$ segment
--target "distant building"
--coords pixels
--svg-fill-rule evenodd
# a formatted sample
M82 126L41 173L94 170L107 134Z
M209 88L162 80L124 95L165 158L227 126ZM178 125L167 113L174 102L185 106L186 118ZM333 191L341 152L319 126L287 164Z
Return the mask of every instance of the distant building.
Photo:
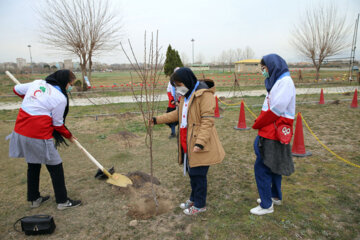
M260 70L260 60L256 59L245 59L247 60L243 60L235 62L235 72L243 72L252 73L259 72Z
M16 58L17 68L21 70L23 67L26 67L26 59L22 58Z
M3 71L7 70L11 71L16 70L17 66L17 64L12 62L3 62L5 63L1 63L0 66L0 70Z
M210 69L209 65L205 64L194 64L190 66L190 69L193 71L206 71L210 70Z
M67 59L65 60L64 61L64 68L66 69L73 70L73 64L72 59Z

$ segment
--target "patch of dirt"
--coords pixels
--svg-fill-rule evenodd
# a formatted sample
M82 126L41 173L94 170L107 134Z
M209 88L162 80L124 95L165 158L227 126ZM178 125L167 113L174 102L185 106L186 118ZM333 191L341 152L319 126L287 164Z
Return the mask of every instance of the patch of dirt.
M137 188L143 187L147 181L148 182L151 183L151 176L148 174L144 173L140 171L136 171L134 172L128 173L127 176L131 179L133 183L132 187ZM160 185L160 181L155 177L153 177L153 183L157 185Z
M330 103L331 104L336 104L336 105L340 103L340 100L335 100Z
M133 181L133 185L128 187L124 189L118 189L122 192L129 196L130 200L129 200L127 216L134 219L138 219L142 220L146 219L166 213L170 211L174 208L173 203L173 195L165 187L160 186L160 182L155 176L153 179L153 186L151 183L151 176L145 173L139 171L138 171L127 174L127 176ZM156 203L154 197L154 196L156 196Z

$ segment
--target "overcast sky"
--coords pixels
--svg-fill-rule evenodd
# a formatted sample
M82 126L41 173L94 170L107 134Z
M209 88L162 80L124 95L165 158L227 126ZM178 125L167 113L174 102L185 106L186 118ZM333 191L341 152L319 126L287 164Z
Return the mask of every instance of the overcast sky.
M165 52L169 44L190 62L192 58L192 46L191 39L194 38L195 61L200 53L207 63L219 58L223 50L251 47L255 53L255 57L260 58L267 53L277 53L285 58L288 62L299 61L303 60L289 44L292 29L299 21L306 8L317 5L322 2L334 2L342 15L346 13L348 22L354 25L357 15L360 11L360 0L345 0L339 1L319 0L187 0L113 0L113 6L122 18L124 34L123 41L130 39L139 58L143 56L143 41L144 31L151 32L159 31L159 42ZM34 5L38 5L42 0L0 0L0 62L15 62L19 56L30 62L28 45L31 45L32 58L34 62L47 62L62 61L69 58L78 61L75 56L67 56L50 50L40 43L38 21ZM128 63L119 49L98 57L95 61L110 63ZM360 36L358 36L356 58L360 60ZM350 49L343 54L350 57ZM350 39L352 39L353 27L352 28Z

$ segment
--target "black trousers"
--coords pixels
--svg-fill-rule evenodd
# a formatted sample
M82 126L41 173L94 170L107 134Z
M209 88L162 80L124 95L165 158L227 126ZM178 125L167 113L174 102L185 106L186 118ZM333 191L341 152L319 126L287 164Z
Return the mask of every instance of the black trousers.
M63 203L67 201L67 192L65 184L64 173L62 163L56 165L46 165L48 171L51 177L53 187L56 199L56 203ZM27 180L27 201L34 201L40 197L39 186L41 164L28 163Z
M209 167L210 166L200 166L202 167L198 167L190 168L188 172L190 178L190 182L192 191L191 190L190 200L194 202L195 207L200 208L202 208L206 206L207 189L207 174Z

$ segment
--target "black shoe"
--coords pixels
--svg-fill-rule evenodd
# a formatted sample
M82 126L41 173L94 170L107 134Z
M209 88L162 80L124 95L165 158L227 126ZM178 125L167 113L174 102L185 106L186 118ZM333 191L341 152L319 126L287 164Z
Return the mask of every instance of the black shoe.
M37 200L33 201L31 201L31 203L30 207L32 208L36 208L40 206L43 202L47 201L50 197L51 196L43 196L45 197L40 196Z
M174 138L176 138L176 134L171 134L169 137L169 139Z
M76 207L81 205L81 200L71 200L69 197L68 200L64 203L59 203L57 206L58 210L64 210L70 208Z

